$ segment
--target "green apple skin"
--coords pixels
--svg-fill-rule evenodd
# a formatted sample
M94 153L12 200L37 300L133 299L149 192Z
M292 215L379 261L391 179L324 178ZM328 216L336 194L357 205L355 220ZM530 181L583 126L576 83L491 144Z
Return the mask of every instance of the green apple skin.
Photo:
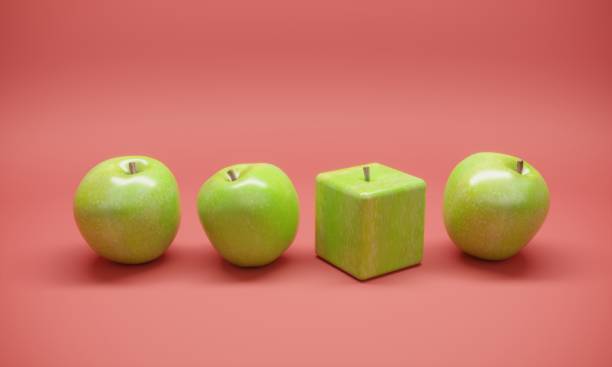
M176 235L180 220L180 211L179 194L177 183L171 171L162 163L152 158L144 156L124 156L110 159L100 163L90 170L82 180L76 191L74 199L74 216L78 227L82 235L91 248L99 255L114 262L126 264L137 264L149 262L161 256L170 245ZM136 162L136 173L130 174L129 162Z
M445 188L443 213L446 229L453 242L464 252L478 258L488 260L503 260L511 257L520 251L535 235L545 220L549 207L549 191L545 180L533 166L525 161L522 173L518 172L517 163L521 158L499 153L483 152L471 155L459 163L451 173Z
M279 167L265 163L238 164L222 169L209 178L202 186L199 192L197 202L200 221L211 243L224 259L237 266L248 267L262 266L273 262L290 246L295 237L299 220L299 207L297 193L290 179ZM238 177L233 182L228 173L232 169Z

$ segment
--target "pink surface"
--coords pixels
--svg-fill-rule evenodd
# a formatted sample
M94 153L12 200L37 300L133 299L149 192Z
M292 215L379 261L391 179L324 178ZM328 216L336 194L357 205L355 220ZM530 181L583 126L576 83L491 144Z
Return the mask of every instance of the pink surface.
M4 1L1 6L0 111L0 217L0 366L288 366L292 365L563 366L612 366L612 202L611 7L609 1L463 1L312 1L299 3L288 1L108 1L95 3L71 1ZM428 182L425 255L423 265L362 284L314 257L314 176L320 172L376 160L423 178ZM72 219L71 197L83 174L100 160L123 154L147 154L164 161L175 173L182 191L183 220L176 240L164 258L144 266L118 266L95 257L80 237ZM548 220L534 241L517 257L502 263L481 262L461 255L448 240L441 219L442 190L452 167L467 154L487 150L520 155L539 169L550 185L552 201ZM199 227L194 200L200 184L222 165L265 160L279 165L292 177L300 195L302 220L296 241L280 260L264 269L241 270L219 260Z

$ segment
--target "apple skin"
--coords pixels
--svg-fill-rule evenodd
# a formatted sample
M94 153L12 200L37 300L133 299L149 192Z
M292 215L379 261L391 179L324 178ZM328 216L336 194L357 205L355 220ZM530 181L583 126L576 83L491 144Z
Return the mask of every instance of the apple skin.
M446 229L453 242L464 252L478 258L488 260L503 260L511 257L520 251L535 235L545 220L549 207L549 191L545 180L533 166L525 162L522 174L517 171L517 163L521 158L499 153L483 152L471 155L459 163L451 173L445 188L443 213Z
M144 156L124 156L114 158L101 162L89 171L78 186L74 199L74 217L81 234L92 249L101 256L114 262L126 264L136 264L145 263L155 259L162 255L172 242L177 232L180 220L180 211L179 194L177 183L171 171L162 163L152 158ZM136 162L137 173L131 174L129 168L129 162Z
M290 246L295 237L299 220L299 207L297 193L290 179L279 167L265 163L239 164L224 168L213 175L203 184L199 192L197 202L200 221L211 243L224 259L237 266L248 267L262 266L273 262ZM233 182L228 174L228 170L233 170L237 177Z

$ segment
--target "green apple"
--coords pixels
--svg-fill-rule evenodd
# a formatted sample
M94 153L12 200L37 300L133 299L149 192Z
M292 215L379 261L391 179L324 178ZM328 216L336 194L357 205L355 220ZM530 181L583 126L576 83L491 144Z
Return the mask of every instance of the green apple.
M444 220L447 231L453 242L465 253L485 260L502 260L511 257L520 251L535 235L545 220L549 207L549 191L545 180L533 166L517 157L498 153L484 152L471 155L459 163L452 172L447 182L444 194Z
M100 163L90 170L82 180L76 192L74 200L74 216L81 234L92 249L101 256L115 262L127 264L136 264L148 262L162 255L172 242L177 232L180 220L180 210L178 186L173 174L164 164L152 158L144 156L125 156L110 159Z
M198 195L197 203L200 221L211 243L224 259L235 265L247 267L265 265L274 261L288 248L295 238L299 219L299 209L297 193L290 179L281 169L271 164L259 163L255 164L239 164L224 168L216 173L203 184Z

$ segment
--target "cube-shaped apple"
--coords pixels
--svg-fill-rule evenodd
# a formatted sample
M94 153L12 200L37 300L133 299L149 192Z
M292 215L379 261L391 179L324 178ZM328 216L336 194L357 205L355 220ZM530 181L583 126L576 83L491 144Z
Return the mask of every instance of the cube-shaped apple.
M426 182L421 179L378 163L363 165L319 174L316 179L316 253L321 258L359 279L364 280L420 263L423 253L425 196Z

